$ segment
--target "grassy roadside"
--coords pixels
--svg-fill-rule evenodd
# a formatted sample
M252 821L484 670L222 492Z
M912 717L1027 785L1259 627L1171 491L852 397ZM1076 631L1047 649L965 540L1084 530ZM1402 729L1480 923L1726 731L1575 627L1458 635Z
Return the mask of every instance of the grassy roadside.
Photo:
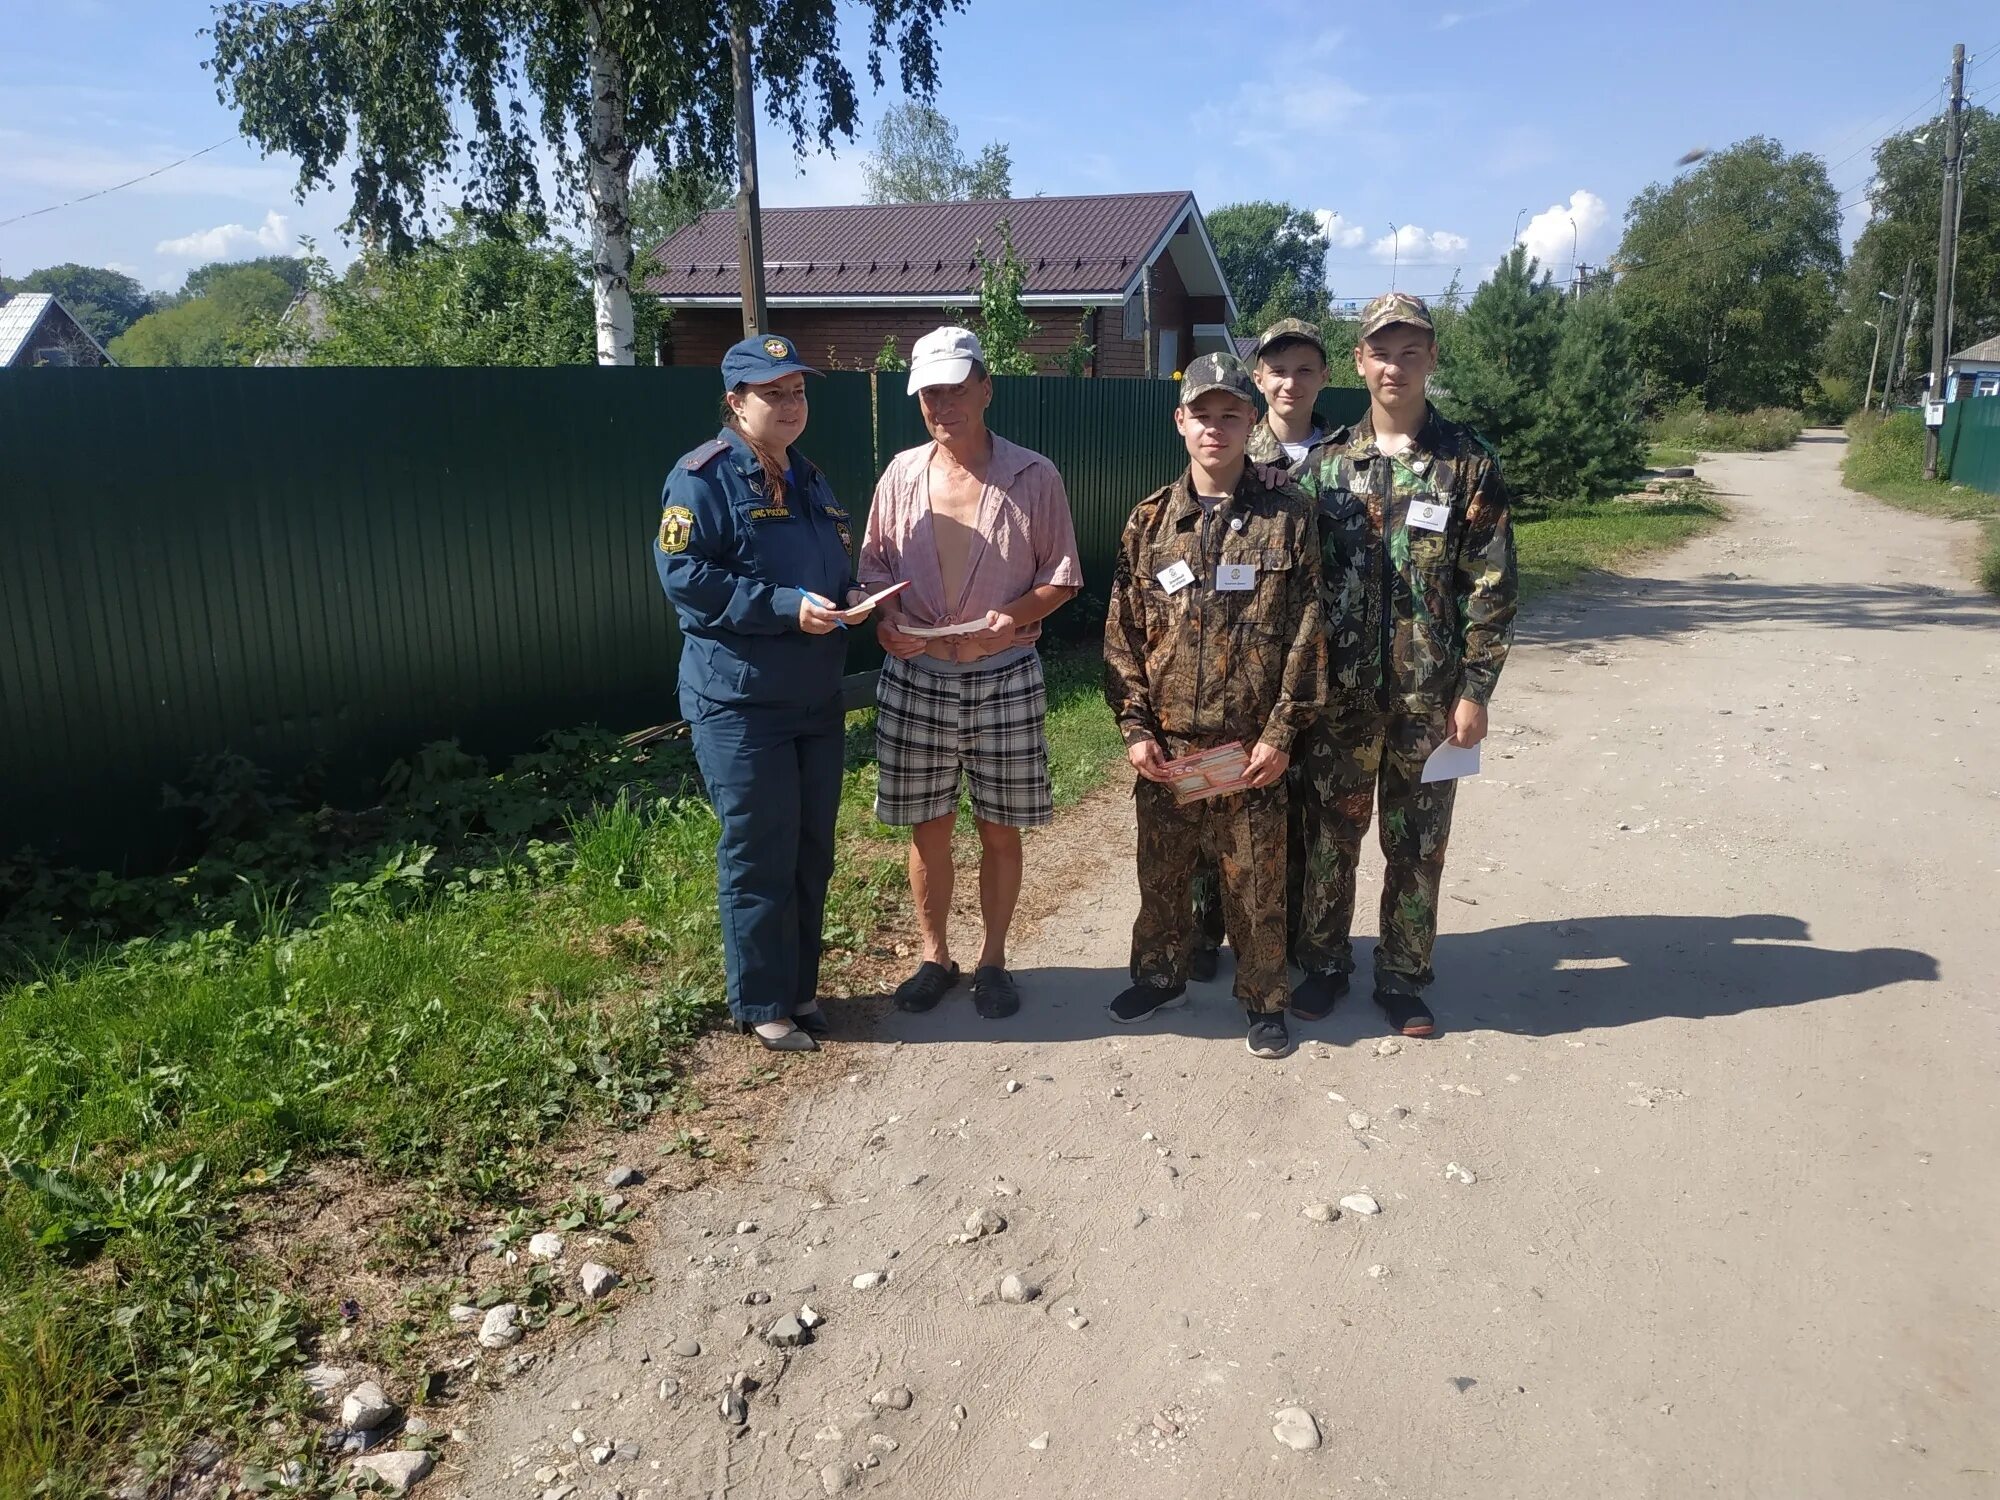
M241 896L249 843L161 885L125 893L84 886L63 897L76 907L168 922L163 938L7 957L0 984L0 1493L82 1498L137 1475L161 1493L208 1438L244 1455L249 1487L287 1460L301 1465L303 1495L327 1493L341 1471L315 1447L301 1368L326 1354L418 1379L407 1350L445 1321L443 1298L413 1296L407 1316L336 1347L342 1316L333 1287L304 1293L249 1229L281 1210L282 1195L317 1163L349 1162L360 1180L395 1186L398 1209L373 1251L385 1273L419 1288L468 1230L523 1233L559 1141L581 1130L625 1128L691 1106L677 1059L719 1014L720 936L714 905L714 816L685 782L685 754L668 750L641 764L612 753L566 782L518 764L502 775L410 776L405 807L344 847L343 864L315 884L281 873ZM1529 595L1694 535L1722 511L1692 491L1522 516L1517 537ZM828 928L831 984L885 923L906 914L901 838L873 823L872 714L852 715ZM1081 798L1120 760L1121 745L1101 701L1097 652L1089 641L1049 655L1051 769L1059 806ZM562 1312L558 1293L523 1269L497 1283L540 1318ZM312 852L289 823L256 847ZM599 753L586 744L544 757L573 765ZM576 1204L578 1221L604 1228L600 1203Z
M338 1329L338 1313L288 1294L280 1269L245 1249L240 1226L314 1160L343 1159L411 1191L382 1253L414 1275L467 1223L497 1223L533 1194L555 1140L574 1125L628 1126L681 1104L675 1055L720 1013L720 932L714 901L715 818L669 750L616 795L563 813L556 836L439 851L380 845L360 859L397 872L445 866L448 879L336 882L296 900L257 902L252 921L229 920L80 957L18 958L0 989L0 1142L9 1170L0 1190L0 1494L95 1495L133 1459L140 1474L165 1481L194 1442L217 1437L270 1465L292 1457L318 1482L313 1453L264 1436L262 1424L306 1409L298 1369ZM873 821L872 713L853 714L827 927L832 975L906 902L900 838ZM1083 796L1118 750L1089 653L1051 660L1049 733L1058 802ZM342 1357L393 1363L393 1351L349 1344Z
M1938 517L1979 521L1983 535L1977 566L1979 582L1987 591L2000 596L2000 496L1964 486L1922 478L1924 429L1917 413L1899 412L1886 417L1868 412L1851 418L1846 427L1850 442L1841 467L1846 485L1895 507Z
M1544 509L1523 507L1515 526L1523 599L1530 600L1566 586L1594 571L1613 571L1645 555L1678 546L1718 524L1727 514L1698 481L1677 481L1663 495L1622 497L1601 502Z

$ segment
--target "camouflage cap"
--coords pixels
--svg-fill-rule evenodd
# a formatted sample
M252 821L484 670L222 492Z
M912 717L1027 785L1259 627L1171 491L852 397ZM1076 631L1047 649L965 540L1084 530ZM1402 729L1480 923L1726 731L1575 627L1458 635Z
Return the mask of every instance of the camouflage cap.
M1261 333L1252 352L1252 357L1261 356L1266 348L1282 340L1296 340L1308 343L1317 348L1324 359L1328 354L1322 333L1316 324L1297 318L1284 318L1273 324Z
M1372 299L1362 310L1358 338L1366 339L1385 327L1398 323L1407 323L1435 334L1435 330L1428 307L1423 299L1412 294L1392 291Z
M1200 396L1214 390L1223 390L1255 406L1257 388L1241 362L1232 355L1216 353L1200 356L1191 362L1184 371L1180 388L1179 405L1186 407Z

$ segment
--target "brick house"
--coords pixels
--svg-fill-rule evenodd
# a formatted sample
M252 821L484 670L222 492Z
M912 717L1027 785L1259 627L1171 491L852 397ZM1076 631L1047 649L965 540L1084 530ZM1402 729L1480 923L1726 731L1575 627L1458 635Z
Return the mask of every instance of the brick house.
M10 293L0 288L0 369L40 366L108 366L115 363L101 345L76 320L54 294L37 292Z
M775 209L761 216L771 325L823 368L872 368L887 338L905 360L915 339L943 322L968 323L978 311L979 247L997 254L1003 218L1026 271L1022 303L1039 330L1027 347L1045 371L1062 369L1064 353L1078 341L1095 347L1085 373L1108 377L1170 376L1197 353L1233 350L1228 326L1238 313L1193 194L1179 191L1076 197ZM735 215L728 209L706 214L653 249L644 285L673 309L661 353L661 363L713 367L742 331Z

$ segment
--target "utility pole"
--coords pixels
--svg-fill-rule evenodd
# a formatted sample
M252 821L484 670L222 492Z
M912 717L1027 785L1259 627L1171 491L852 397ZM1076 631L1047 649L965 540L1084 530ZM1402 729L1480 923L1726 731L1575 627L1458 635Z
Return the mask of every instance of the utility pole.
M1962 43L1954 46L1949 111L1945 130L1937 277L1933 309L1930 402L1942 402L1945 398L1946 363L1949 357L1949 320L1952 301L1959 184L1965 50ZM1940 428L1931 425L1926 412L1924 478L1937 478Z
M749 35L742 5L732 6L730 40L731 44L736 144L739 169L739 183L736 198L739 264L743 325L746 338L768 331L769 323L766 299L757 172L753 83Z
M1914 257L1907 260L1902 290L1897 299L1897 310L1889 361L1885 374L1880 410L1887 414L1899 356L1903 355L1906 342L1906 316L1910 301L1911 284L1914 270Z

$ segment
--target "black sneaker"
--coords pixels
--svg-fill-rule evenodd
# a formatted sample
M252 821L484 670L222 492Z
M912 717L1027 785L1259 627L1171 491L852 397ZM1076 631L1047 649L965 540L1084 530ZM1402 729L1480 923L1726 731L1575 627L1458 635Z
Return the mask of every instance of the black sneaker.
M1281 1058L1288 1054L1292 1045L1283 1012L1250 1013L1246 1045L1252 1056L1269 1059Z
M1107 1007L1112 1018L1120 1024L1134 1024L1148 1018L1159 1011L1185 1004L1185 984L1177 984L1170 987L1163 987L1147 984L1135 984L1124 991Z
M1435 1023L1433 1015L1420 996L1377 991L1375 997L1376 1003L1383 1009L1392 1030L1403 1036L1414 1037L1429 1037L1434 1033Z
M1325 1020L1340 998L1347 994L1349 987L1349 975L1337 973L1308 974L1292 992L1290 999L1291 1014L1309 1022Z
M1219 968L1219 948L1202 943L1194 947L1189 956L1189 977L1196 982L1210 982L1216 978Z

